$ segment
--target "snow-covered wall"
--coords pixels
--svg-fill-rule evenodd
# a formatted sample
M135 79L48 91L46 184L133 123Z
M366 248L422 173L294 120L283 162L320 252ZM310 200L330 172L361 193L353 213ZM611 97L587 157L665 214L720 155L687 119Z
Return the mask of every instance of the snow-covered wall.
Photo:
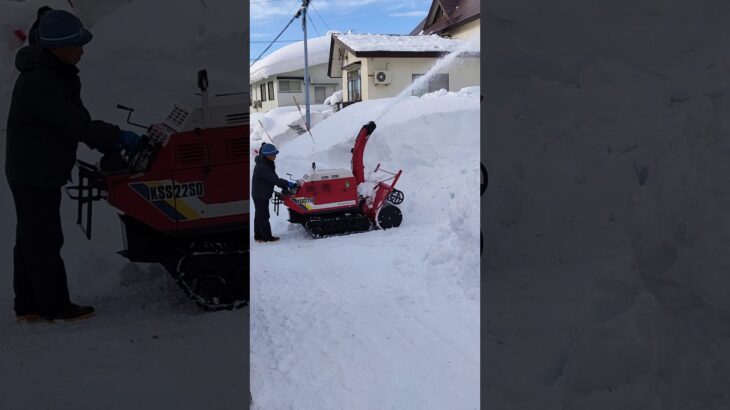
M730 107L730 4L717 0L689 2L639 1L590 2L568 1L542 7L536 2L497 0L482 5L483 30L488 41L482 52L487 71L484 108L489 132L483 138L491 184L483 200L484 266L483 285L488 316L483 318L488 336L484 339L486 400L496 408L595 409L638 408L649 409L728 408L727 383L730 378L730 238L730 202L727 184L730 149L728 111Z

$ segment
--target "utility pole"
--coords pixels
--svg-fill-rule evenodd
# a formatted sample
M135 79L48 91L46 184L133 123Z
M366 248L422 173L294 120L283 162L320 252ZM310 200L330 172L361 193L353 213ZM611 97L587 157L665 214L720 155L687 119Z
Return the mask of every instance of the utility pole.
M302 0L302 23L304 38L304 73L305 89L306 123L307 129L311 129L310 116L310 82L308 64L307 27L306 23L307 21L307 9L309 4L309 0Z

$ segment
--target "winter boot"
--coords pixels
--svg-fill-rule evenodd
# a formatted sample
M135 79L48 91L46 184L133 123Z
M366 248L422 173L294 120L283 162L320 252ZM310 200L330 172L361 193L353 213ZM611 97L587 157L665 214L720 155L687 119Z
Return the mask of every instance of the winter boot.
M71 321L80 320L92 317L95 311L93 307L89 306L83 306L77 305L72 303L65 309L60 313L45 317L46 320L52 322L56 320Z
M33 322L38 320L42 318L43 317L39 314L35 313L28 313L20 315L16 315L16 320L19 322Z

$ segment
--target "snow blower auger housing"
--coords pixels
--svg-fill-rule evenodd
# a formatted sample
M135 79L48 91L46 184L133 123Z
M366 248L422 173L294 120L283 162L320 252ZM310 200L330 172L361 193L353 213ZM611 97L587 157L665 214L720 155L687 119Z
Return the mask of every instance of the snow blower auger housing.
M366 181L363 154L369 138L376 126L372 121L364 125L356 138L352 153L351 169L330 169L316 170L316 164L312 163L312 171L297 181L295 188L275 194L274 202L277 215L279 205L284 204L289 210L289 222L301 224L312 237L317 238L368 231L372 229L388 229L400 226L403 216L397 205L403 202L404 193L394 188L403 170L393 173L382 169L379 163L371 175L370 180ZM377 173L387 174L384 180L377 180Z
M216 105L208 105L208 83L206 70L198 72L198 85L201 91L202 106L191 110L176 105L163 123L154 124L148 127L135 152L121 152L105 155L97 165L78 161L79 185L66 188L68 195L78 201L77 221L90 240L93 202L104 199L120 212L125 248L120 254L134 262L163 264L186 293L205 309L214 310L238 308L245 305L249 298L248 226L249 222L249 182L246 176L249 168L249 124L248 101L244 93L216 96ZM129 112L128 123L137 126L129 120L133 109L117 106Z

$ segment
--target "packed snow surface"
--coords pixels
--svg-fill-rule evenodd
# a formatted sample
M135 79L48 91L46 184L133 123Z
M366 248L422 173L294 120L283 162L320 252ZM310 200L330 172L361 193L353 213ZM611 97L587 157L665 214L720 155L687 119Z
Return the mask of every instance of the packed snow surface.
M252 243L251 375L255 409L299 408L304 409L479 409L479 163L479 90L472 88L463 92L410 97L390 108L399 114L384 117L371 136L363 157L369 173L380 163L382 169L404 172L396 186L406 194L401 207L404 219L399 228L313 240L300 225L289 224L286 208L271 217L273 234L282 238L276 243ZM319 168L350 168L351 150L360 128L393 102L391 98L356 103L330 116L312 128L313 140L304 134L281 146L276 169L281 177L290 172L296 180L311 171L312 161ZM380 171L367 177L385 179L390 176Z
M97 317L71 324L15 323L12 311L12 270L15 217L11 193L2 175L0 187L0 267L0 409L198 409L211 407L240 409L247 406L248 315L246 311L202 313L160 266L130 264L115 252L123 248L122 234L116 212L104 202L95 204L93 240L88 242L76 224L76 204L65 197L62 208L65 240L63 251L73 301L97 307ZM197 68L208 68L212 91L238 92L246 89L243 33L246 29L241 2L233 0L204 2L190 0L72 1L84 10L82 18L92 18L94 39L86 48L81 64L82 98L94 118L124 125L125 114L115 109L117 102L137 108L134 119L143 123L162 120L175 102L197 105L195 82ZM4 168L5 125L11 90L15 80L14 56L19 44L7 44L0 36L0 169ZM28 30L40 5L62 8L58 1L0 1L0 16L3 26ZM94 162L99 159L99 154L81 147L80 158Z
M442 51L447 52L452 51L464 44L464 40L446 38L435 34L418 36L396 35L370 34L340 34L336 37L355 52L376 51L409 52L427 52Z
M730 173L730 25L730 7L725 1L669 2L655 1L567 2L538 10L534 3L502 0L483 3L486 71L485 114L484 164L489 171L489 187L483 199L484 269L484 377L486 401L494 409L730 409L730 235L730 196L727 184Z
M304 40L284 46L278 49L260 60L256 61L250 68L250 83L254 83L275 75L304 69ZM308 39L307 44L307 48L308 62L310 66L328 63L331 41L331 37L334 32L328 32L327 35Z

